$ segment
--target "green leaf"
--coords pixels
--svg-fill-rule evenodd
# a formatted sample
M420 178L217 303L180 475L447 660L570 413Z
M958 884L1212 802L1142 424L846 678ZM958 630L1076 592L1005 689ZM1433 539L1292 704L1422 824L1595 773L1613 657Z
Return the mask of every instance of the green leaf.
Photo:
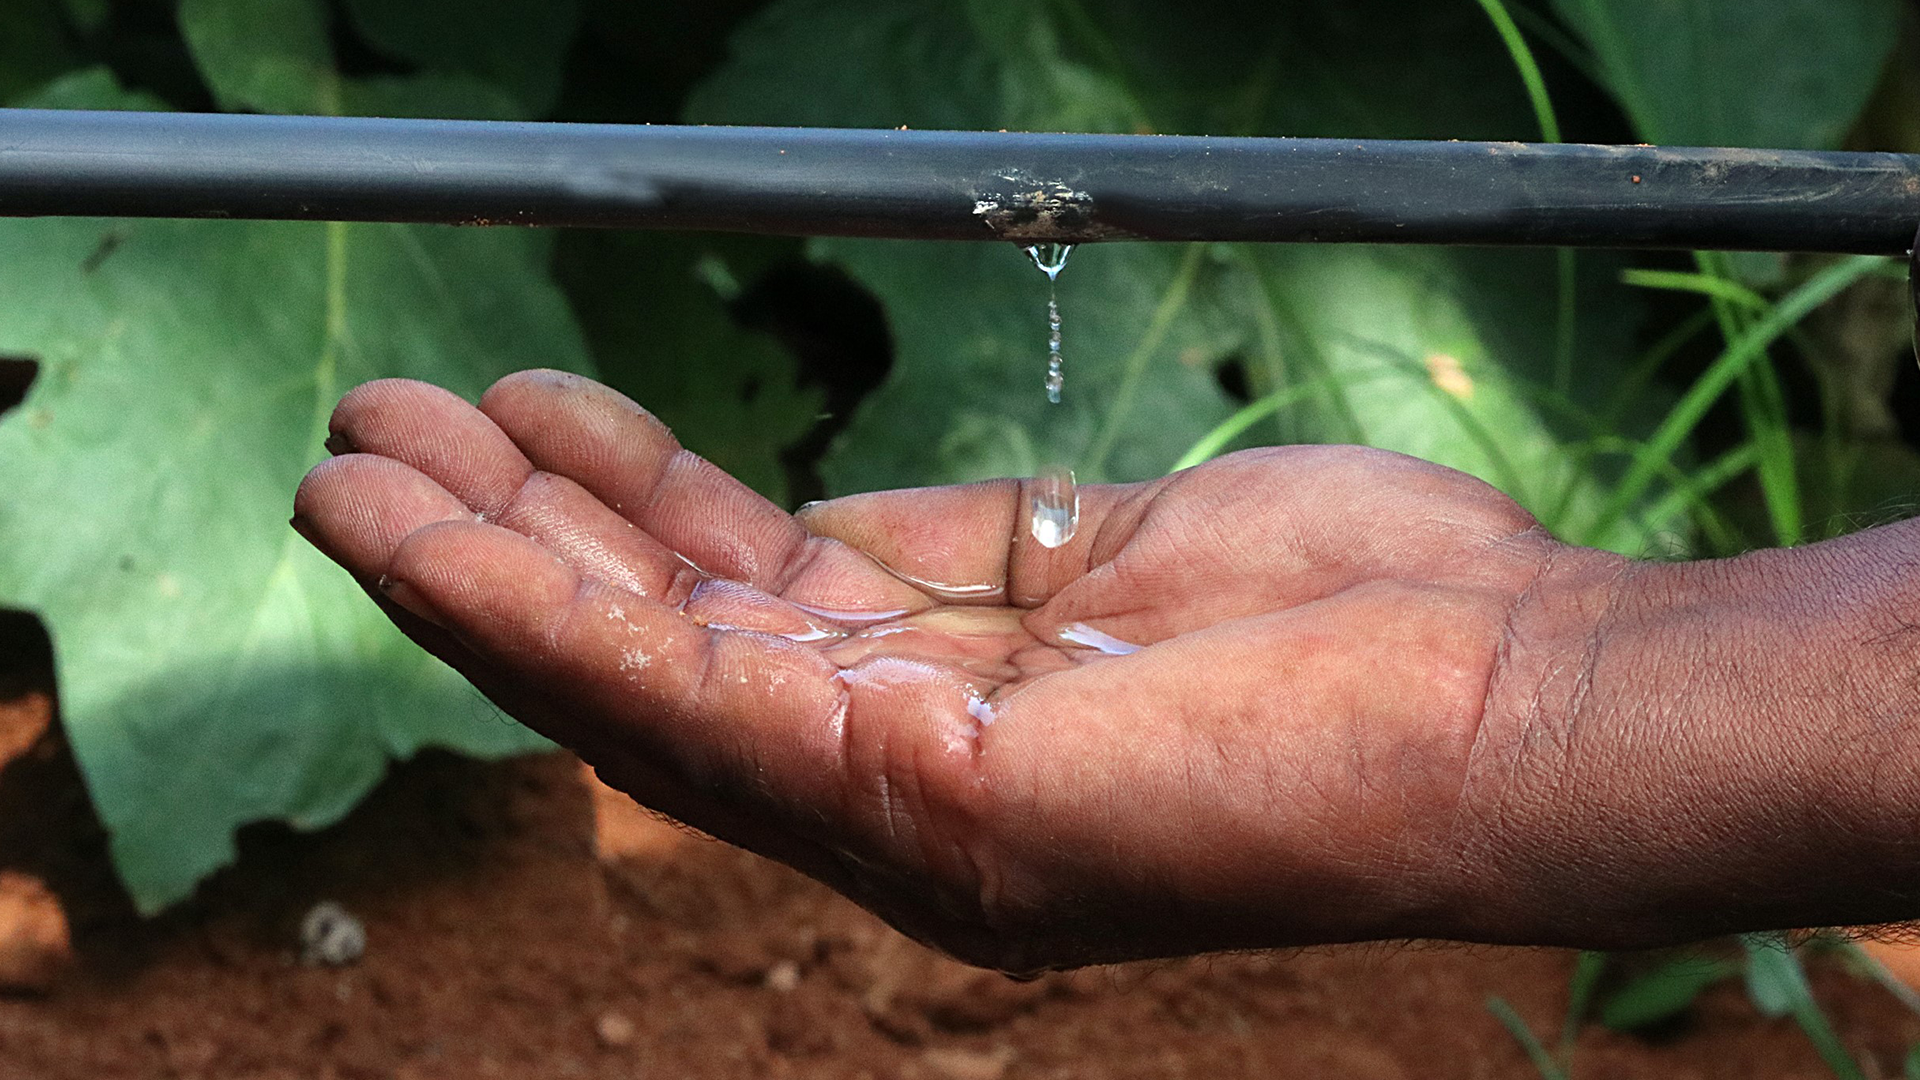
M1742 966L1729 960L1681 954L1633 978L1607 997L1600 1011L1599 1019L1604 1026L1617 1031L1630 1031L1649 1026L1671 1018L1686 1010L1708 987L1739 974Z
M1485 1003L1488 1010L1520 1045L1533 1067L1543 1080L1567 1080L1567 1070L1541 1042L1517 1011L1503 997L1488 996Z
M1864 1080L1863 1070L1848 1052L1814 999L1799 957L1781 934L1746 934L1741 939L1747 955L1746 979L1749 996L1758 1010L1769 1017L1791 1015L1838 1080Z
M1058 284L1067 380L1064 405L1049 405L1043 390L1047 351L1047 278L1012 245L943 245L837 241L816 246L822 256L835 259L879 298L888 312L897 353L887 381L866 401L821 468L832 492L1031 474L1052 461L1075 467L1083 480L1138 479L1161 475L1190 444L1229 414L1231 405L1212 378L1210 368L1234 343L1235 330L1196 299L1223 271L1197 248L1093 247L1074 252Z
M1 221L0 352L39 358L42 371L24 404L0 422L0 603L36 610L55 639L64 720L123 878L142 911L161 909L233 856L231 830L245 822L275 818L309 829L337 820L380 776L387 760L433 744L491 756L541 746L539 738L502 718L455 674L402 638L350 580L286 527L292 489L319 457L326 416L342 391L363 380L393 374L425 379L474 397L495 377L536 363L590 371L584 345L562 297L545 276L544 243L532 232L375 225L46 219Z
M1507 492L1558 532L1601 546L1638 550L1645 527L1638 521L1596 532L1588 527L1601 509L1603 479L1593 458L1569 453L1569 445L1591 435L1582 413L1548 391L1556 300L1552 255L1542 252L1491 252L1405 248L1273 246L1249 250L1247 290L1256 320L1263 305L1274 325L1253 362L1265 388L1330 379L1336 390L1321 395L1320 409L1298 411L1284 434L1305 441L1356 441L1424 458L1475 474ZM1591 257L1580 314L1574 400L1604 401L1628 347L1633 310L1619 293L1601 288L1607 265Z
M1750 998L1762 1014L1771 1017L1785 1016L1812 1002L1811 991L1798 958L1788 946L1773 935L1752 935L1742 940L1747 952L1746 982Z
M61 0L68 18L76 28L85 33L94 33L105 25L110 15L109 0Z
M346 7L356 27L378 48L440 76L463 76L494 86L516 104L519 119L545 115L559 95L564 57L579 24L578 0L348 0Z
M967 4L914 0L877 6L845 0L784 0L767 6L735 35L729 64L694 90L686 109L690 122L923 128L930 129L1001 128L1100 131L1132 131L1140 120L1124 89L1087 66L1065 57L1046 5L1009 0L976 0Z
M340 110L344 115L407 118L511 120L525 117L525 108L505 91L470 75L424 73L406 76L378 76L345 81L340 88Z
M1639 0L1554 0L1554 10L1589 43L1607 84L1646 140L1671 145L1728 145L1779 148L1829 148L1837 146L1870 95L1897 37L1902 5L1896 0L1690 0L1686 3Z
M70 72L57 78L16 102L16 107L48 109L142 110L151 111L165 110L166 106L161 100L148 94L128 92L122 88L111 70L105 67L91 67Z
M57 0L12 0L0 4L0 105L14 103L15 98L39 86L73 65L75 61L62 30L60 9Z
M1234 409L1211 375L1222 359L1245 355L1257 394L1316 383L1327 388L1291 396L1274 423L1254 425L1261 439L1366 440L1469 469L1512 490L1538 512L1577 525L1599 505L1594 466L1567 445L1588 435L1574 409L1536 391L1552 355L1556 273L1530 254L1104 244L1077 250L1058 282L1067 372L1066 406L1050 408L1043 399L1046 281L1022 256L1000 245L934 245L836 240L813 245L815 256L836 261L883 302L897 346L896 366L833 449L822 469L833 491L1029 473L1053 460L1077 467L1083 480L1158 476ZM730 63L696 91L688 110L693 121L1073 130L1234 130L1357 135L1515 136L1534 126L1519 80L1493 94L1477 81L1428 78L1409 89L1405 55L1444 52L1461 63L1509 63L1478 9L1394 3L1370 13L1363 33L1345 9L1287 6L1235 16L1225 41L1207 15L1143 3L1101 5L1097 22L1075 2L864 5L845 0L784 0L769 6L736 37ZM1583 288L1579 395L1612 387L1630 346L1634 309L1614 277L1618 263L1593 258ZM1471 387L1452 395L1437 384L1428 361L1456 365ZM1599 539L1637 549L1638 537L1620 530Z
M779 504L787 503L787 483L779 452L810 430L822 403L820 392L798 388L793 358L768 335L742 330L733 323L721 296L705 279L742 275L773 252L797 254L795 243L757 238L584 231L567 235L560 248L558 271L584 327L603 379L659 415L687 448L709 459Z
M222 109L282 114L329 114L339 111L325 8L316 0L182 0L178 16L180 30L206 83Z

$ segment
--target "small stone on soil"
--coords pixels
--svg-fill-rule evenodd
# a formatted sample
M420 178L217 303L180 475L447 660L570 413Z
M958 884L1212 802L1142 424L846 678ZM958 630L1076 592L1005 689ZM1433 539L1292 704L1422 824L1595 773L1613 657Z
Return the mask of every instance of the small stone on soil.
M1016 1054L1011 1047L1003 1045L988 1051L979 1051L960 1048L933 1048L924 1052L920 1061L929 1073L944 1080L1001 1080Z
M313 906L302 919L300 929L303 962L322 965L343 966L357 962L364 954L367 942L364 925L341 905L332 901L321 901Z
M595 1029L598 1038L602 1045L611 1048L624 1047L632 1043L637 1032L633 1022L620 1013L609 1011L601 1015L596 1022Z
M801 972L797 964L790 960L776 963L766 973L763 984L767 989L782 993L794 991L799 985L801 978Z

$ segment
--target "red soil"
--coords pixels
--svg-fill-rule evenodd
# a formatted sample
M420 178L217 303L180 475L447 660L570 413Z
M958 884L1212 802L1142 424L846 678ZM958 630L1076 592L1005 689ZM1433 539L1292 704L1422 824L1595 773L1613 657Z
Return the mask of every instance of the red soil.
M650 821L617 794L594 788L564 755L485 765L433 753L400 768L346 823L312 836L259 827L243 835L240 864L209 882L192 902L155 921L136 919L106 865L104 839L42 696L0 707L0 749L15 751L0 772L0 867L44 880L67 910L76 959L45 995L0 997L0 1077L103 1080L125 1077L237 1078L922 1077L934 1080L1147 1076L1528 1077L1537 1075L1484 1003L1501 994L1542 1034L1557 1030L1571 956L1551 951L1425 947L1344 948L1280 957L1217 958L1074 973L1023 984L958 966L909 943L858 909L788 870ZM1653 1040L1586 1027L1573 1064L1574 1077L1819 1077L1826 1071L1791 1021L1761 1019L1731 984L1709 992L1683 1021ZM1824 968L1815 972L1815 990L1869 1075L1896 1076L1920 1022L1875 986ZM299 917L320 899L337 900L365 921L369 947L358 965L332 970L299 962Z

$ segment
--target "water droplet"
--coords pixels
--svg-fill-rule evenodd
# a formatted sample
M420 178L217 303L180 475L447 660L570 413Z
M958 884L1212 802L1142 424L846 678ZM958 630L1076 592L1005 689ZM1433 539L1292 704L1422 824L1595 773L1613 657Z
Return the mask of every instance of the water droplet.
M1055 279L1063 268L1074 246L1073 244L1043 243L1026 246L1024 250L1040 270L1048 275L1049 279Z
M967 703L967 710L981 728L989 727L997 720L997 710L993 705L976 694L970 694Z
M1025 250L1034 263L1049 278L1048 321L1048 366L1044 385L1049 402L1056 404L1061 402L1064 383L1063 360L1061 349L1061 320L1057 300L1057 279L1073 248L1071 244L1046 243L1026 246Z
M1077 530L1079 509L1077 489L1073 472L1062 466L1052 466L1031 481L1031 532L1036 541L1046 548L1058 548L1071 540Z
M920 590L938 600L950 603L995 603L1004 595L1004 586L996 583L951 583L934 581L910 575L895 568L868 553L868 559L895 578Z
M1074 623L1056 632L1059 638L1067 643L1096 650L1107 655L1118 656L1131 654L1140 650L1141 646L1120 639L1082 623Z

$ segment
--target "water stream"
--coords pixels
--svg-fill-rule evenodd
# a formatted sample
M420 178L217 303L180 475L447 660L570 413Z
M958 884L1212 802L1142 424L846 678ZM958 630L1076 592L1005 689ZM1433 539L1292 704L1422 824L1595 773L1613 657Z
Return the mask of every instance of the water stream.
M1030 531L1035 540L1048 549L1057 548L1071 540L1077 530L1079 502L1074 473L1065 465L1053 464L1042 470L1030 484ZM1047 370L1044 385L1048 401L1056 406L1061 403L1065 381L1061 323L1057 292L1058 277L1073 249L1071 244L1046 243L1026 246L1024 251L1049 280L1047 354Z

